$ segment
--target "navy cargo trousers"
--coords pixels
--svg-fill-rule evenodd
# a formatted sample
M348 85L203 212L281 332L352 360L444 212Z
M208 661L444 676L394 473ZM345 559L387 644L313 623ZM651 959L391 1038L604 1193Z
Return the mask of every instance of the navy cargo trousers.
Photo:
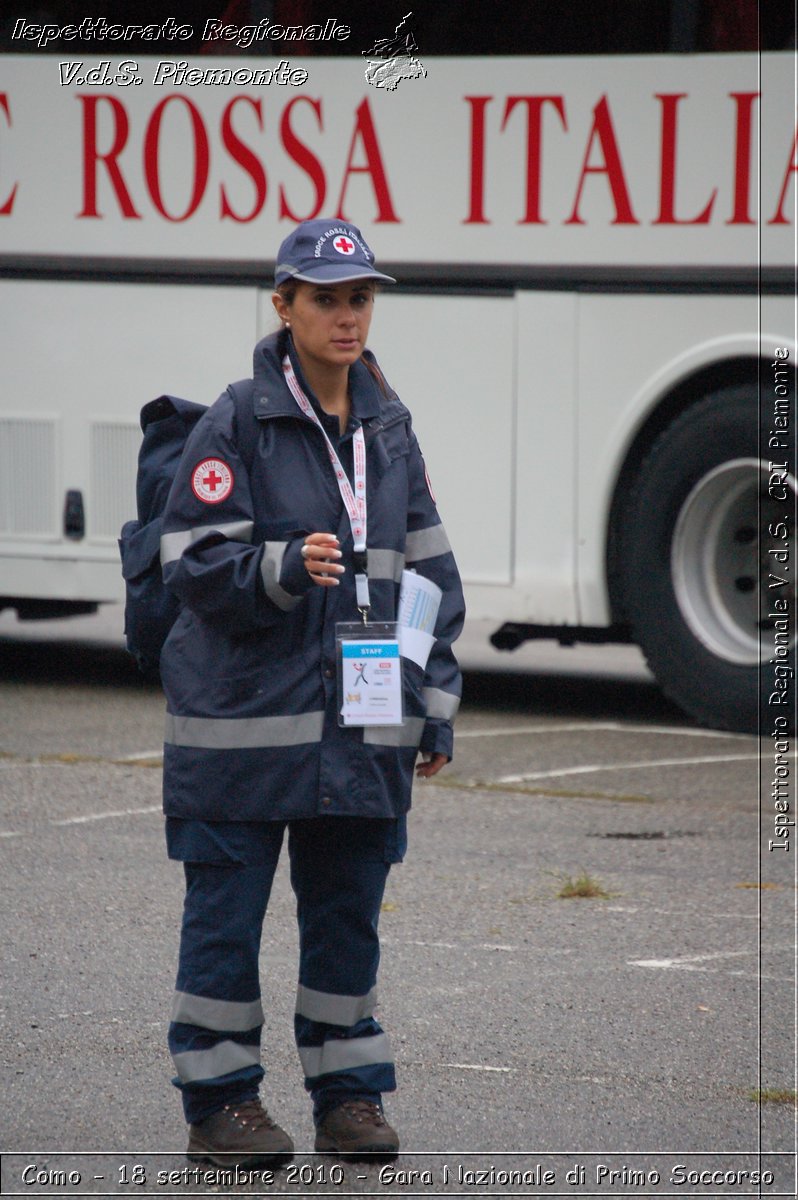
M186 889L175 997L168 1038L188 1123L196 1124L226 1104L256 1097L264 1071L260 1061L261 1032L264 1021L258 966L262 926L286 829L291 881L296 898L300 953L295 1020L295 1037L307 1089L313 1098L316 1121L342 1100L356 1096L379 1101L381 1093L396 1089L394 1066L388 1038L374 1017L379 956L378 919L390 864L402 859L406 842L406 821L349 817L322 817L288 822L203 822L166 819L169 857L184 861Z

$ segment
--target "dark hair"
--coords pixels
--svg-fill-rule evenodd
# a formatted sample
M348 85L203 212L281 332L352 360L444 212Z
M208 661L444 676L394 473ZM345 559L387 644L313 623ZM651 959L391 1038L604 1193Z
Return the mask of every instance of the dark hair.
M310 283L308 280L301 280L289 279L276 286L274 290L280 295L286 304L292 305L295 299L299 282ZM375 295L379 289L377 283L367 277L362 277L362 279L353 279L352 283L361 282L367 285L370 291ZM325 286L323 281L320 281L319 286Z
M293 280L288 280L275 287L275 291L279 294L287 305L293 304L297 291L297 282Z

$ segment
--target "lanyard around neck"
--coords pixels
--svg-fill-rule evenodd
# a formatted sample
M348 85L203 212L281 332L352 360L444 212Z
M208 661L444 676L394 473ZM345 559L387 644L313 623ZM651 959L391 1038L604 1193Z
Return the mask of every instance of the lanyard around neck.
M287 354L283 360L282 365L287 384L300 410L316 424L322 434L339 489L350 523L354 546L356 597L357 605L365 621L370 604L367 569L366 538L367 534L366 469L365 439L362 426L358 426L353 433L354 491L335 450L319 418L301 387Z

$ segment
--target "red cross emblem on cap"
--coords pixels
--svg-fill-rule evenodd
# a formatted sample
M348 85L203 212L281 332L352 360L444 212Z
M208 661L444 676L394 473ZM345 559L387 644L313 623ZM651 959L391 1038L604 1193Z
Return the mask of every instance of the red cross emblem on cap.
M355 252L355 244L345 236L341 235L333 243L335 249L340 253L348 256Z

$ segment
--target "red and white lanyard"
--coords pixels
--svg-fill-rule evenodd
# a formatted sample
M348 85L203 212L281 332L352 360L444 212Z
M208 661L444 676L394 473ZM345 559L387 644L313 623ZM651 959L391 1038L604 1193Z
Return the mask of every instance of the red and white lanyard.
M319 418L297 380L288 356L285 355L282 365L287 384L301 411L315 423L321 431L350 523L354 546L356 600L358 608L364 617L370 605L366 558L367 514L366 489L366 455L364 434L361 425L353 432L354 490Z

